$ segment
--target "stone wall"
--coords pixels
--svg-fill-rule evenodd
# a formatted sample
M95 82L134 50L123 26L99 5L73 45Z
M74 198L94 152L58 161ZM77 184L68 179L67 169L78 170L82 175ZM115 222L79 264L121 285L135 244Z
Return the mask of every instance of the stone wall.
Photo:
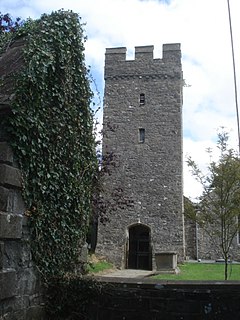
M24 217L25 208L21 193L22 186L21 173L14 157L4 123L5 118L11 113L11 101L13 97L13 81L12 74L20 69L23 62L21 51L24 44L23 38L11 46L0 58L0 73L2 77L3 83L0 88L0 320L37 320L44 319L44 313L42 303L42 292L40 287L39 276L32 260L29 244L29 232L26 215Z
M221 250L221 246L220 239L214 238L208 235L212 233L209 231L208 233L192 220L185 217L185 229L186 251L186 256L191 259L214 260L221 259L223 258ZM240 246L238 243L237 234L233 240L232 246L229 251L229 257L231 260L240 261Z
M198 230L198 252L199 258L204 259L221 259L223 258L221 248L221 243L220 239L213 238L208 235L212 233L211 232L207 233L203 229L199 227ZM237 235L236 235L233 240L232 244L229 251L229 257L231 260L240 261L240 246L238 243Z
M196 226L196 222L186 217L185 218L185 237L186 255L186 259L196 259L200 258L198 256L196 241L196 231L197 233Z
M135 60L126 60L126 48L111 48L106 50L103 137L103 154L113 153L116 164L104 181L105 193L106 198L115 189L122 188L125 197L129 197L134 203L131 207L119 207L109 215L109 223L99 226L97 253L105 256L119 267L123 268L128 266L129 234L131 227L140 225L149 229L153 269L155 264L154 257L155 252L176 252L180 261L184 259L183 220L182 212L183 206L182 181L182 79L181 52L179 44L164 44L162 59L153 59L153 46L135 47ZM141 135L141 129L145 135L143 141Z
M182 319L186 320L190 320L194 319L199 320L209 319L228 320L236 320L240 319L240 306L239 302L240 296L240 284L232 282L220 282L216 283L212 282L170 282L145 280L141 281L137 280L116 279L115 283L113 279L106 289L104 289L95 304L91 304L90 311L89 320L123 320L178 320Z

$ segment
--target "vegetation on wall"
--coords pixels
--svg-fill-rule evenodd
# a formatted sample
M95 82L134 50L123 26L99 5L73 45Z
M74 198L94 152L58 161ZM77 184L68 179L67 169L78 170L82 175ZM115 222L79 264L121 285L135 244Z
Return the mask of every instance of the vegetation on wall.
M70 277L54 279L50 283L48 292L50 293L47 297L47 303L46 307L48 316L48 319L55 320L67 320L65 319L72 320L86 320L90 319L90 315L92 315L94 320L95 315L94 312L94 304L98 302L99 297L106 292L109 286L106 284L102 284L99 282L95 281L90 277L83 278L80 280L78 276L74 275Z
M49 15L44 14L40 19L35 21L29 20L14 33L5 33L0 44L2 50L7 47L6 42L10 43L19 37L25 37L26 43L24 50L24 66L21 73L16 76L15 91L15 97L12 107L12 115L8 120L8 126L13 148L23 174L23 192L31 229L31 245L34 259L39 269L44 276L60 276L65 273L76 270L79 263L79 252L85 239L91 212L92 180L96 167L95 143L93 133L93 116L90 108L90 104L92 95L89 84L88 71L85 64L84 49L84 32L79 16L71 11L60 10Z

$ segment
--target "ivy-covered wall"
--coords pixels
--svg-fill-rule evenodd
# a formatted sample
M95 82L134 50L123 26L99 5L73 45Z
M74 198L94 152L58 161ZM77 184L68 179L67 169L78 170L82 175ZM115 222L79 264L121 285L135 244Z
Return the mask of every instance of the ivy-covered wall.
M96 169L95 143L93 132L93 116L90 106L92 95L89 83L89 72L85 64L84 49L84 31L78 15L70 11L61 11L45 14L38 20L28 20L14 32L2 33L0 39L0 110L1 114L0 155L0 218L5 221L5 229L16 230L7 236L0 234L0 281L8 266L7 262L11 253L14 278L18 279L23 268L33 268L34 278L38 281L40 274L42 282L49 283L53 277L61 277L72 272L81 271L80 251L85 239L91 210L92 188L92 179ZM18 310L15 301L17 294L22 300L26 288L18 291L20 283L16 280L12 294L0 298L0 319L13 319L13 313L19 312L18 319L26 319L26 305L30 306L29 301L21 305ZM22 256L17 248L27 246L25 253L28 257ZM35 287L35 303L40 304L40 298L36 303L37 295L36 290L41 289ZM6 149L11 153L11 161L6 157ZM33 284L25 273L25 283ZM12 241L16 242L15 249L8 244ZM15 173L16 182L11 182ZM21 265L22 260L28 263Z
M0 119L1 123L0 128L0 320L6 320L33 319L40 320L45 319L44 309L42 305L43 301L43 292L40 281L40 278L32 258L30 243L30 235L28 223L28 218L23 214L26 210L22 195L22 176L15 155L11 146L11 142L7 133L7 129L4 123L11 113L11 101L14 96L10 92L11 82L9 78L8 87L9 91L7 91L7 82L4 82L6 90L1 92L0 99ZM21 56L21 52L25 42L21 40L13 43L6 53L1 56L0 61L0 74L5 75L17 59Z

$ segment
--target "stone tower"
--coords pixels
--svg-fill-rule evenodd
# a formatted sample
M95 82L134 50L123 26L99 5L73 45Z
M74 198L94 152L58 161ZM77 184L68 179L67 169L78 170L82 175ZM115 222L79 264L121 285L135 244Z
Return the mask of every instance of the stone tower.
M180 44L164 44L162 59L153 59L153 46L141 46L135 47L135 60L126 60L126 48L106 48L105 67L105 82L103 127L104 132L103 141L103 155L109 153L113 154L116 160L116 165L111 171L111 175L105 177L105 183L106 197L115 189L121 188L125 196L133 200L132 206L119 206L109 217L109 222L104 225L99 224L97 252L121 268L146 269L156 269L155 254L163 254L163 264L168 255L176 254L178 261L182 261L184 257L184 223L183 218L182 135L182 73Z

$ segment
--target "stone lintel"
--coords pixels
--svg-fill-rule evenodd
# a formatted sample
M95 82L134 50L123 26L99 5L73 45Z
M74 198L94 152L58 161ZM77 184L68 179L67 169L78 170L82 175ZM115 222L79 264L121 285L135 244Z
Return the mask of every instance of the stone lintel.
M0 212L0 239L20 239L22 235L22 216L20 215L16 215L8 214Z
M17 282L16 271L13 269L7 269L5 270L1 270L0 273L0 300L8 298L10 298L16 295L16 291L17 285L16 287Z
M0 164L0 181L1 185L14 187L21 188L22 184L21 183L21 171L18 169L8 165L4 164Z

